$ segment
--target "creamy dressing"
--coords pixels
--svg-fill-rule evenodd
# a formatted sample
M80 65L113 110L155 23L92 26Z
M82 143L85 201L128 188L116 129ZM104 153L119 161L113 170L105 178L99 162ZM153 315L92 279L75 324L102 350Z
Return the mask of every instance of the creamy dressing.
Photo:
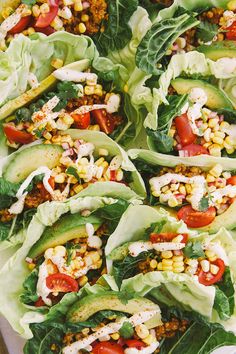
M28 82L31 87L32 89L33 87L33 89L38 87L39 86L39 82L35 74L30 72L28 75Z
M54 97L44 104L41 110L34 113L33 113L32 117L32 121L36 124L34 124L35 129L42 125L46 124L46 123L54 121L63 111L64 110L61 110L57 112L53 112L53 110L57 105L60 101L60 99L56 96L54 96Z
M133 243L128 247L130 255L133 257L137 257L140 253L145 252L152 250L159 252L172 250L170 251L179 250L180 250L185 247L185 243L170 242L154 243L153 243L149 241L138 241Z
M44 262L40 265L39 269L37 287L37 295L42 298L42 299L46 305L51 306L52 304L51 298L50 300L48 297L48 296L51 292L51 291L46 285L46 278L49 276L47 268L47 264L48 263Z
M99 236L94 236L94 232L95 232L93 225L90 223L86 223L86 231L88 236L87 243L89 247L99 249L102 247L102 241Z
M143 323L144 323L155 316L159 311L143 311L145 312L140 312L136 314L129 318L123 318L117 322L113 322L103 327L102 327L92 334L85 338L81 340L75 342L70 345L63 348L62 353L65 354L77 354L79 350L86 348L88 346L94 342L98 339L107 335L118 332L122 326L124 322L128 322L129 323L134 327Z
M109 98L106 104L101 104L85 105L78 108L74 111L73 110L73 114L78 114L80 115L85 114L94 110L99 110L104 109L109 113L114 113L118 111L120 104L120 96L115 94L112 94Z
M78 83L88 81L94 85L98 84L97 83L98 76L94 73L83 72L79 72L75 70L66 68L61 68L54 71L53 74L58 80L63 81L72 81Z
M223 260L226 266L229 265L229 260L227 254L225 250L221 245L220 241L214 242L208 242L206 241L202 243L202 246L204 250L208 250L214 252L217 256L217 258L219 258Z
M202 115L202 108L206 103L208 98L204 90L200 88L192 88L189 95L189 101L193 104L187 109L187 114L192 130L195 134L199 136L203 136L203 132L197 127L196 122Z
M14 28L17 23L21 20L21 12L19 11L17 11L15 12L4 20L1 24L0 27L0 40L3 40L6 36L8 31L9 31L13 28Z
M11 214L15 214L15 215L19 214L23 211L24 207L25 199L27 195L27 192L25 193L21 196L18 199L14 204L13 203L9 209L9 213Z

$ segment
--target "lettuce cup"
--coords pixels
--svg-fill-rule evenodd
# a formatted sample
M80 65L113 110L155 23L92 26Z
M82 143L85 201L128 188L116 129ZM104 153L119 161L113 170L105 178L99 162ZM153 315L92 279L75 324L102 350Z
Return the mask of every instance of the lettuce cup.
M177 221L163 210L158 211L148 206L130 206L123 215L116 229L109 239L105 249L110 271L122 291L137 292L142 295L147 294L150 290L150 285L157 288L150 293L155 294L155 298L166 305L175 304L174 306L197 312L212 322L224 322L227 329L227 321L232 324L235 317L235 307L234 303L235 295L234 287L235 279L234 262L235 258L236 244L229 232L222 228L215 235L201 234L188 230L187 226L181 221ZM136 223L132 222L135 217ZM224 312L223 308L228 310Z
M7 271L10 286L1 294L1 312L7 319L15 330L25 336L29 335L29 315L33 322L45 314L68 295L74 297L87 284L94 284L101 275L106 273L104 247L110 234L114 231L123 213L127 208L129 203L123 194L124 199L107 197L91 196L73 198L66 202L50 202L39 206L28 227L25 232L25 239L23 244L3 266L0 272L0 284L5 284L6 279L5 275ZM26 316L25 322L22 318L30 310L34 311ZM9 304L12 308L9 314Z
M85 196L97 196L120 197L125 196L125 199L139 199L145 196L145 189L144 184L139 174L123 149L111 139L101 132L77 130L72 130L56 135L56 141L49 140L44 143L37 142L23 148L2 160L1 195L1 219L2 239L4 246L11 245L11 240L18 243L22 241L22 231L31 219L32 215L36 212L38 206L47 201L65 201L78 195Z
M235 228L234 218L235 200L235 164L234 159L210 157L206 155L182 158L160 154L146 150L133 149L129 151L129 154L140 171L146 183L148 191L148 202L150 205L161 206L170 210L177 219L182 220L191 228L211 233L215 233L223 226L230 231Z
M150 74L158 75L165 70L166 66L173 55L196 50L203 53L208 58L214 61L224 58L231 58L235 61L236 52L235 51L235 27L236 9L234 1L220 0L214 1L208 0L204 2L201 0L191 3L188 1L183 0L179 1L174 1L172 5L167 8L160 11L152 20L152 25L143 38L137 49L136 58L136 64L142 70Z

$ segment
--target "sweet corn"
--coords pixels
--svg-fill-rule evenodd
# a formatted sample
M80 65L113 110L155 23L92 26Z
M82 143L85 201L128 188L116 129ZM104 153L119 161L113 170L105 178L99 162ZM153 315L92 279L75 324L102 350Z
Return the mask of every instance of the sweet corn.
M32 270L37 266L33 263L29 263L28 265L28 269L31 270Z
M210 155L217 157L221 157L221 149L222 149L220 145L215 143L216 144L212 144L209 148Z
M162 262L159 262L157 266L157 269L160 271L164 270L163 269Z
M108 156L109 155L109 151L106 149L101 148L98 150L98 154L101 156Z
M226 149L227 154L229 154L229 155L233 153L234 153L235 149L233 148L229 149Z
M221 165L220 164L216 164L209 172L211 175L217 178L218 177L222 174L223 169Z
M173 256L172 260L175 262L179 262L183 261L183 256L181 255L179 256Z
M210 183L215 181L215 177L209 174L207 174L206 180L209 184Z
M37 4L33 6L32 9L32 13L34 17L39 17L39 16L41 12L40 8Z
M211 118L210 120L209 118L208 125L211 129L212 128L216 127L218 124L219 119L217 118Z
M96 251L92 251L88 253L89 257L90 257L94 264L98 262L100 260L100 256L98 252Z
M210 272L214 275L216 275L219 271L219 267L213 264L211 264L210 267Z
M102 163L106 160L102 157L98 159L95 163L96 166L101 166L102 164Z
M186 190L185 186L180 186L179 188L179 192L182 194L186 195Z
M50 10L50 8L48 4L47 3L43 3L40 7L40 12L43 14L48 13Z
M61 68L63 65L64 64L62 59L56 58L51 61L51 66L57 69Z
M209 272L210 266L210 264L208 260L202 260L200 263L203 271L205 272Z
M174 267L173 265L173 272L177 273L181 273L184 272L184 266L180 267Z
M161 257L164 259L169 259L173 257L173 255L172 251L165 251L161 252Z
M85 276L80 277L78 283L80 287L83 287L88 281L88 280L87 276L83 275Z
M83 190L83 186L81 185L76 185L78 186L74 186L73 190L74 190L76 194L77 194Z
M186 39L183 37L179 37L178 39L177 37L176 43L180 49L181 49L185 48L186 44Z
M65 6L61 9L59 9L58 14L58 15L64 19L68 20L72 17L72 13L69 7Z
M192 186L190 184L186 184L185 186L187 194L190 194L192 190Z
M226 144L233 146L234 144L233 139L229 136L227 136L224 141Z
M142 324L138 325L135 328L135 330L139 338L144 339L148 337L149 335L149 331L146 325Z
M94 94L101 97L102 95L103 97L103 93L102 89L96 88L95 87Z
M164 186L162 189L162 193L163 191L164 193L168 191L169 189L169 187L168 186Z
M81 19L84 23L85 22L89 21L89 16L87 14L83 14L81 17Z
M63 26L63 23L61 19L57 16L56 16L53 21L52 21L50 25L56 30L62 30Z
M178 206L178 200L173 196L171 197L170 197L168 201L168 205L171 207L175 207Z
M218 132L215 132L215 136L218 137L222 138L223 140L225 137L225 133L220 131L216 131Z
M62 173L55 176L55 182L60 184L65 182L65 175L66 174Z
M151 345L155 340L155 338L150 334L145 338L144 337L143 342L148 345Z
M50 133L46 131L43 135L45 139L49 140L53 137L52 136Z
M35 33L35 29L33 27L29 27L27 31L28 33L28 35L33 35L31 34Z
M184 267L184 262L183 261L179 261L177 262L173 262L173 268L177 268Z
M212 258L216 256L216 255L213 251L207 250L205 250L205 254L207 257L208 258Z
M86 27L84 23L82 21L80 24L79 22L78 28L80 33L85 33L86 31Z
M233 0L229 1L229 3L227 5L228 10L233 11L235 11L236 9L236 1L234 0Z
M84 88L84 91L85 95L93 95L95 90L95 87L93 86L87 86L87 84Z
M209 142L210 140L211 129L209 128L207 129L205 130L207 131L205 131L203 136L206 142Z
M214 136L212 140L213 142L217 144L222 145L224 141L223 140L222 138Z
M100 127L97 123L96 125L90 125L88 128L88 130L96 131L100 131Z
M162 263L163 267L168 266L168 267L173 265L173 260L171 259L162 259Z
M150 267L153 269L157 268L158 262L154 259L153 258L150 262Z
M118 332L117 332L113 334L110 334L110 336L113 340L117 340L121 337L120 336Z
M75 11L79 11L79 12L83 10L83 6L81 0L76 0L74 3L74 9Z

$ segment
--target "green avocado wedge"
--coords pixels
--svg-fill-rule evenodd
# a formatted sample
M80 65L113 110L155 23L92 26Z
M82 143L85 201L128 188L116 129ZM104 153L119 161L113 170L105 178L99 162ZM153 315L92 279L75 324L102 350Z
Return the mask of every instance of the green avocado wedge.
M17 109L24 107L24 106L29 104L33 101L40 95L55 85L57 81L57 80L52 74L49 76L40 83L38 87L34 88L31 89L14 99L9 101L4 105L0 108L0 120L2 120L13 114Z
M41 237L32 247L28 253L28 257L34 259L40 255L49 248L58 246L63 245L67 242L77 238L83 238L87 237L86 226L87 223L91 223L93 226L95 231L100 227L102 223L101 219L95 216L83 217L78 213L74 214L70 214L66 215L61 218L53 225L46 228Z
M236 48L235 41L229 41L225 40L225 41L211 43L211 45L202 45L196 49L200 52L202 53L208 58L214 61L217 61L218 59L225 58L236 58Z
M159 306L148 299L140 297L135 297L126 301L125 303L122 302L116 292L104 292L100 294L95 294L89 295L80 300L75 303L69 311L67 315L67 319L69 322L76 323L83 322L89 319L93 315L98 312L104 310L110 310L124 312L132 315L139 312L144 311L157 311L157 314L151 319L145 323L148 328L153 328L162 324L160 311Z
M34 145L21 150L13 155L9 162L5 167L3 171L3 177L7 180L13 183L18 183L22 181L31 173L41 166L45 166L51 169L58 165L61 156L63 151L62 147L58 145L53 145L37 144L39 145Z
M194 88L200 88L204 90L208 98L206 105L207 107L211 109L215 109L228 108L233 109L232 103L230 101L223 91L222 91L218 88L202 80L189 79L181 78L177 78L171 81L171 86L175 89L178 94L182 95L187 94Z

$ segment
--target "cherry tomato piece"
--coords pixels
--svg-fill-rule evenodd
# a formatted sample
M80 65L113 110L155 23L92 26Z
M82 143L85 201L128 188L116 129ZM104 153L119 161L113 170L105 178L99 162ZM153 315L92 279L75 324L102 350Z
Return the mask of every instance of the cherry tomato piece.
M112 342L108 342L108 341L106 342L98 342L94 345L93 350L92 349L93 354L124 354L124 349L118 344Z
M88 113L80 114L72 113L71 115L74 120L74 124L76 128L81 129L87 129L90 124L90 112L86 112Z
M4 124L3 127L4 132L8 140L12 143L14 142L15 143L26 144L31 143L34 139L33 135L32 135L29 133L22 131L19 130L12 125L10 124Z
M146 346L141 340L131 339L127 340L126 339L125 344L130 348L135 348L139 350L140 350Z
M229 40L236 40L236 21L234 21L231 26L227 27L226 30L226 38Z
M41 307L45 305L45 304L41 297L39 297L39 298L34 304L35 307Z
M216 209L213 207L208 208L205 212L197 211L193 209L191 205L186 205L188 206L184 206L178 211L177 216L179 220L183 220L187 225L188 226L192 228L196 228L203 227L208 225L215 219L216 215Z
M107 134L111 134L114 131L115 127L115 123L111 114L107 113L108 112L104 109L96 109L98 110L94 110L91 112L92 116L96 122L100 127L101 131L102 131Z
M10 34L16 34L20 33L26 29L30 23L32 18L30 14L29 16L22 17L20 21L10 30L7 32Z
M179 150L179 152L183 152L184 157L188 157L200 155L205 154L209 155L209 153L207 149L203 146L195 144L191 144L183 147L183 149Z
M225 264L223 260L222 259L218 259L214 262L211 262L211 264L213 264L219 267L219 270L217 274L215 274L215 275L210 272L204 272L201 268L201 270L198 277L200 283L204 285L209 286L214 284L221 280L222 277L225 271Z
M191 144L195 142L196 138L196 136L193 132L186 113L180 116L176 117L174 121L176 126L177 133L180 139L180 142L182 146L186 146Z
M48 27L55 18L57 16L59 7L58 2L59 1L49 0L49 4L50 8L49 12L44 14L40 14L40 15L36 21L35 26L35 27L40 28L44 28Z
M231 177L227 179L227 185L236 185L236 176L231 176Z
M180 234L177 233L158 233L160 234L155 233L151 233L150 237L150 241L153 243L171 242L173 238L174 238ZM183 236L182 243L187 243L188 238L188 234L181 234Z
M49 26L44 28L34 27L34 28L36 32L39 32L44 34L48 36L49 35L55 32L55 29L53 27Z
M78 290L78 284L75 279L65 274L60 273L56 273L56 274L49 275L46 279L46 286L54 292L77 292Z

